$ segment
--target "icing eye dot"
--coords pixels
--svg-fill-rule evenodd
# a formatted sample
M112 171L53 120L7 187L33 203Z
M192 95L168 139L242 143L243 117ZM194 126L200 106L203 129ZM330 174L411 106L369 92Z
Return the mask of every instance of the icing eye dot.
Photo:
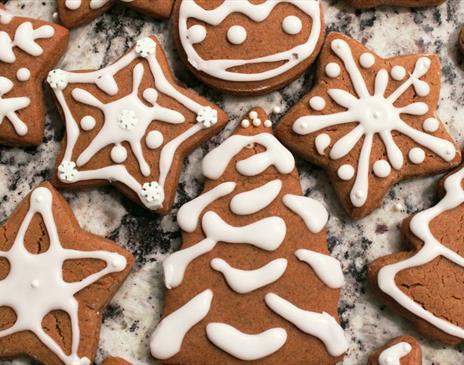
M30 78L31 74L28 68L22 68L18 69L16 76L19 81L28 81Z
M162 134L158 131L150 131L147 136L146 139L146 144L149 149L155 149L161 146L163 142L164 138Z
M285 32L290 35L295 35L301 32L302 28L302 23L301 19L296 16L291 15L284 18L282 23L282 27Z
M414 164L418 164L422 163L425 159L425 153L423 149L416 147L415 147L411 149L408 154L409 160Z
M234 45L238 45L244 43L247 37L247 33L244 27L239 25L234 25L228 29L227 36L228 41Z
M311 98L309 102L310 107L314 110L319 111L323 110L326 104L325 100L321 97L317 96L315 96Z
M88 131L92 130L95 126L96 125L96 121L95 118L89 115L87 115L82 118L80 122L80 125L83 130Z
M423 127L424 131L431 133L435 132L438 130L439 126L439 122L437 119L433 118L427 118L423 123Z
M188 39L190 40L192 44L196 44L202 42L206 37L207 32L205 27L201 25L194 25L188 29L187 34Z
M391 171L391 167L389 163L387 161L383 160L379 160L374 163L373 168L374 173L377 177L384 178L390 175Z
M257 127L261 125L261 120L258 118L254 119L253 120L253 125Z
M324 155L325 153L326 148L330 145L331 141L330 135L323 133L319 135L318 135L315 140L315 145L317 150L320 155Z
M272 122L269 120L265 120L264 124L265 128L266 126L267 128L272 127Z
M249 114L250 119L256 119L258 117L258 113L255 111L251 111Z
M347 181L352 179L354 175L355 172L354 167L348 164L343 164L345 165L340 166L337 172L338 175L340 179Z
M406 71L404 67L397 65L393 67L391 71L391 77L395 80L399 81L403 79L406 75Z
M243 119L241 123L241 126L244 128L248 128L250 125L250 123L248 119Z
M114 146L111 151L111 159L116 163L123 163L127 158L127 151L124 146L118 144Z
M375 58L373 54L366 52L367 53L363 53L360 57L360 63L363 68L369 68L373 66L375 62Z
M341 68L340 67L337 63L333 62L327 64L325 70L326 75L329 77L334 78L339 76L341 72Z

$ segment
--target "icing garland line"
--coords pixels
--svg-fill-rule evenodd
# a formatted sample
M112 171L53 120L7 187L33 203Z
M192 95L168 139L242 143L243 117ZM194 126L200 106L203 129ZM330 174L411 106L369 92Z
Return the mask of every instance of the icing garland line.
M96 282L103 277L109 274L123 271L127 265L125 257L113 252L103 251L82 251L62 248L52 210L52 193L44 187L39 187L32 192L30 199L30 208L21 224L12 247L7 252L0 252L0 257L6 258L11 266L8 276L0 282L0 306L6 306L11 308L15 311L17 319L14 325L0 332L0 338L24 331L30 331L66 365L89 365L91 361L87 358L80 358L78 354L80 339L80 333L78 313L79 303L74 297L76 293ZM70 316L72 333L71 354L67 355L61 347L46 333L42 327L43 318L53 310L63 310ZM96 259L105 261L106 267L78 282L67 283L63 280L62 267L65 260ZM50 240L49 250L42 254L32 254L26 249L24 239L29 226L35 214L41 214Z

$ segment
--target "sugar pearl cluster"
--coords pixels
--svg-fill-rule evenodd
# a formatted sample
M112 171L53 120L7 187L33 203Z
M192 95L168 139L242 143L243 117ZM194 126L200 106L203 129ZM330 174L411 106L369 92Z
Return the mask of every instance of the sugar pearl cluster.
M263 125L268 128L272 127L272 122L268 119L267 118L264 122L258 117L258 113L255 111L251 111L248 115L249 119L243 119L241 123L242 128L247 128L251 125L255 126L253 127L259 127L263 122Z

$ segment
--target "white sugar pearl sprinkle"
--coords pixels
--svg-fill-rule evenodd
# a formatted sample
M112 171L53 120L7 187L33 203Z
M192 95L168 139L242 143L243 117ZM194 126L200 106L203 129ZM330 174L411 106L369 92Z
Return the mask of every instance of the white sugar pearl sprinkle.
M321 97L317 96L315 96L311 98L309 102L310 107L314 110L319 111L323 110L326 104L325 100Z

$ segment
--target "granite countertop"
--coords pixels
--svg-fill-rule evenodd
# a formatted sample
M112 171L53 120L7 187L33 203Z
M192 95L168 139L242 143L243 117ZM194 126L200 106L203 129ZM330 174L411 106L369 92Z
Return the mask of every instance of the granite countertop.
M180 62L171 42L169 22L152 20L123 7L116 7L89 25L71 31L70 48L59 66L64 69L99 68L110 63L132 47L137 38L155 33L163 44L175 73L182 82L221 106L229 113L231 121L225 131L208 144L191 154L185 164L174 210L166 217L154 216L131 203L110 187L77 192L65 192L65 196L84 229L114 240L134 253L137 259L133 272L104 314L98 360L109 354L123 356L137 365L157 363L149 356L148 339L159 319L163 298L161 259L180 246L180 234L175 219L177 208L198 194L202 185L200 163L202 156L229 133L241 117L251 106L262 106L269 112L278 104L283 113L308 91L313 82L313 69L281 91L257 98L237 98L212 91L197 81ZM341 319L351 345L342 365L366 364L368 354L394 336L407 333L416 336L423 345L425 364L457 365L464 363L464 355L459 347L446 346L428 341L417 334L408 323L392 313L373 297L366 280L367 264L378 257L400 249L399 225L405 216L433 205L437 177L418 179L397 184L389 193L381 208L365 219L353 221L343 211L323 171L300 160L298 165L305 194L324 201L330 212L328 245L333 255L341 261L347 283L342 292L340 304ZM442 64L442 86L439 113L452 135L463 145L464 123L459 118L464 112L464 82L463 61L456 48L459 27L464 16L464 0L449 0L439 7L423 10L385 8L359 12L345 6L342 0L323 0L328 31L341 31L366 44L383 57L418 52L431 52L439 54ZM28 192L50 176L63 134L63 127L49 92L47 92L46 140L39 148L21 149L0 147L0 222L5 220ZM6 8L16 14L50 20L55 19L55 0L10 0ZM26 359L1 364L30 364ZM280 115L273 114L273 123L277 122Z

